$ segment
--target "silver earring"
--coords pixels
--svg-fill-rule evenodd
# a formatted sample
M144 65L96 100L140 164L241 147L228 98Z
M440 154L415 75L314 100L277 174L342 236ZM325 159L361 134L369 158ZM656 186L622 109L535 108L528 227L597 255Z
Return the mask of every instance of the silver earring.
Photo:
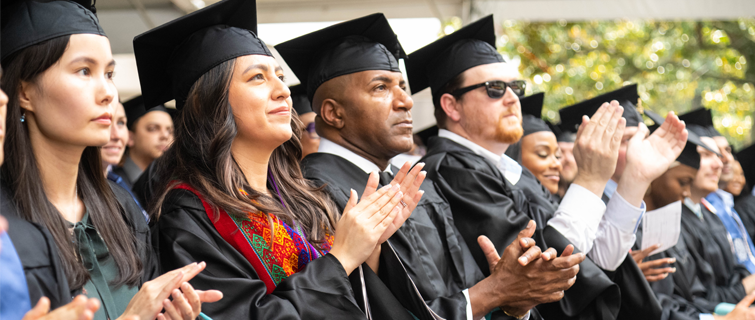
M25 121L25 114L26 113L22 114L21 119L20 117L20 122L24 123Z

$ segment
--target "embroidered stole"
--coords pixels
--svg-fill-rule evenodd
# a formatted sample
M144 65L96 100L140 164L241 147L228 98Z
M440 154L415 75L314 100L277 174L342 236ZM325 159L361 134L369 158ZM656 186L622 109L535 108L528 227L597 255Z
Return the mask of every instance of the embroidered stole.
M173 188L191 191L201 200L206 213L221 236L248 260L267 287L267 294L273 292L277 285L291 275L303 269L311 261L327 253L331 247L334 236L328 236L326 242L322 245L323 249L319 251L309 242L298 224L293 228L275 217L272 217L273 225L271 226L266 214L261 212L254 213L250 212L244 217L229 214L221 208L216 208L219 217L215 217L215 209L205 200L201 194L186 183L181 183Z

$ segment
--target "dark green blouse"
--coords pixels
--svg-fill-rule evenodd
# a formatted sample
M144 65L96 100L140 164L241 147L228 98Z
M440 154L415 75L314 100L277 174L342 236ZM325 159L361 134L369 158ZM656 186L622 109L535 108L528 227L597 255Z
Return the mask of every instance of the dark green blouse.
M112 286L108 280L116 279L119 274L119 270L99 232L95 229L87 212L81 220L75 224L69 223L73 231L73 238L83 264L89 270L90 279L84 286L81 293L91 298L96 298L100 300L102 306L94 316L95 320L117 319L124 311L131 299L139 291L136 286L130 287L126 285Z

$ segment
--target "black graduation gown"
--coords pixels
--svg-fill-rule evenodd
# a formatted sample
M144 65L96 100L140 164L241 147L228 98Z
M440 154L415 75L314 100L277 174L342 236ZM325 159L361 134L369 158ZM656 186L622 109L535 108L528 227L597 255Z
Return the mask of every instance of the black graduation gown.
M35 223L28 222L20 217L14 204L4 188L0 192L0 213L8 220L9 226L8 233L18 254L24 270L32 306L36 305L40 298L44 296L50 299L52 309L65 305L71 301L71 294L63 266L59 256L57 247L49 231L44 227Z
M130 227L136 238L136 245L137 253L141 260L143 265L143 273L141 282L139 286L140 289L142 284L155 278L162 274L159 263L157 252L153 246L151 233L148 225L144 218L143 212L129 192L119 185L112 181L108 180L108 182L115 195L117 200L124 209L124 215L122 216L127 225Z
M736 263L725 227L718 217L701 204L702 220L684 204L682 210L682 217L681 222L682 228L681 236L684 240L697 266L697 276L707 289L705 299L715 303L721 302L738 303L746 294L741 281L750 274L745 267Z
M467 242L474 241L481 234L488 236L501 251L513 241L530 219L546 222L554 212L549 212L535 201L530 202L522 190L512 188L494 164L465 147L445 138L434 137L429 140L427 155L419 161L426 162L425 168L430 179L435 181L442 193L450 203L454 217L455 224ZM561 301L538 306L538 310L545 318L568 319L600 319L633 318L652 319L659 317L661 309L633 259L626 259L616 272L608 273L596 266L590 259L586 259L580 266L577 282L568 290ZM541 222L533 238L542 249L553 247L560 253L570 242L554 229ZM471 252L484 274L490 273L486 260L479 247L470 247ZM622 301L629 302L630 306L622 308ZM625 287L620 289L611 278Z
M129 180L127 174L123 168L118 166L113 166L111 171L122 178L124 183L131 188L133 188L134 181Z
M408 273L427 304L444 319L466 319L466 299L461 291L473 286L484 278L471 255L467 246L454 224L448 203L437 191L433 181L426 180L421 187L425 192L421 201L404 224L389 240L404 265L385 265L385 259L381 259L379 275L401 302L407 300L401 289L406 285L391 281ZM342 157L325 153L315 153L306 157L302 162L302 169L304 176L318 186L323 186L341 211L348 201L350 189L362 193L369 177L362 169ZM494 318L509 318L501 312L495 312ZM386 176L381 185L390 183ZM395 174L399 169L392 165L392 170Z
M520 178L514 186L513 189L518 189L523 192L528 202L529 202L530 210L537 210L537 213L532 215L544 221L536 221L538 225L543 228L547 225L547 221L551 219L555 213L558 207L558 203L554 201L554 197L526 167L522 166L522 173Z
M676 267L676 272L664 279L649 283L662 307L662 320L698 320L701 313L712 313L717 303L712 302L705 299L706 289L697 276L697 266L695 261L688 249L684 240L681 236L676 245L667 250L648 257L647 261L674 257L677 262L670 266ZM642 230L638 230L636 243L632 250L641 250Z
M736 202L735 205L735 209L739 215L747 231L751 238L755 238L755 197L750 193L741 196Z
M355 292L352 285L361 291L361 282L355 286L353 278L360 278L360 268L352 272L352 281L335 257L329 254L310 262L304 269L282 281L270 295L266 294L266 287L246 258L222 238L206 214L201 201L195 194L185 190L171 190L162 205L162 215L157 223L159 230L160 257L164 270L174 269L196 261L207 261L207 268L189 282L196 288L202 290L216 289L223 292L224 298L218 302L203 305L203 312L213 319L366 319L363 309L364 305L360 292ZM386 302L391 296L389 292L374 289L374 283L381 281L368 268L362 268L368 292L370 307L374 319L412 319L397 301L392 305Z

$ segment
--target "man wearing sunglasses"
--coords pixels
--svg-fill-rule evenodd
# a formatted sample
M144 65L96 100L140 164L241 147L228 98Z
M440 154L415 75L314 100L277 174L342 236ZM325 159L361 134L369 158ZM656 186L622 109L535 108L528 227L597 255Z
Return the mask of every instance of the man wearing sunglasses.
M406 63L412 93L431 88L439 130L438 137L429 138L427 154L423 159L429 178L435 182L452 207L455 223L467 243L474 243L479 235L486 235L497 246L508 242L529 219L536 219L539 228L534 237L540 247L554 247L558 250L571 243L590 257L580 265L580 273L574 286L566 292L558 314L542 305L537 309L547 318L613 319L620 313L622 317L637 319L660 318L660 306L632 259L625 259L634 241L634 227L643 210L638 186L625 200L618 197L606 207L600 197L604 186L613 173L626 120L622 119L622 108L615 102L607 104L588 121L583 124L582 145L575 153L580 161L580 171L574 187L570 189L557 212L549 211L535 204L539 201L515 187L509 176L509 167L503 154L509 145L518 141L522 134L520 106L518 96L523 94L524 86L508 73L504 61L496 50L493 18L489 16L467 26L411 54ZM572 232L547 226L547 222L559 211L567 211L567 226L581 227ZM479 266L485 272L486 257L480 249L469 246ZM604 221L603 217L606 210L618 213L618 222ZM648 143L648 152L657 152L670 144ZM683 125L676 119L665 126L683 130ZM665 163L661 161L648 167L667 167L675 157ZM610 241L602 241L600 246L591 242L607 235ZM576 233L589 234L588 239L569 236Z

